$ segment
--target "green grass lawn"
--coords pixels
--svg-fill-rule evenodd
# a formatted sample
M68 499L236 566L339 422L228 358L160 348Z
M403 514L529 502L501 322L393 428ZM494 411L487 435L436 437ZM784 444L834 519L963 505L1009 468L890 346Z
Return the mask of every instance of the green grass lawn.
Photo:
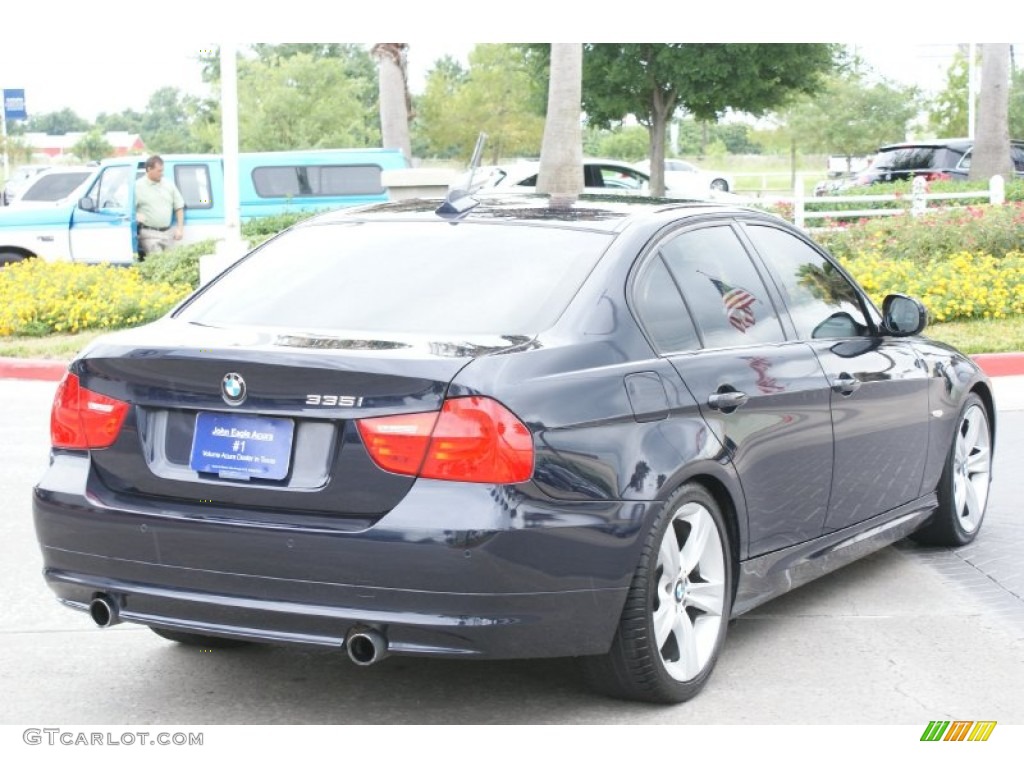
M925 331L925 336L951 344L967 354L999 352L1024 352L1024 316L1000 320L980 320L944 323L930 326ZM0 338L0 357L6 357L69 360L86 345L101 334L99 331L74 335L56 335L41 337L10 337Z

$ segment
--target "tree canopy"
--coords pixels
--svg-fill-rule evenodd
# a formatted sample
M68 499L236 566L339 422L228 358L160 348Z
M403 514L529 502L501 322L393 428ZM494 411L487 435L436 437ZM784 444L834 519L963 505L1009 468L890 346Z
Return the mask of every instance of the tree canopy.
M663 170L666 125L679 109L699 120L715 121L729 109L760 115L783 104L801 93L812 93L820 87L822 76L832 70L839 49L829 44L675 44L630 43L626 44L586 44L583 71L583 106L589 120L599 126L618 121L631 113L642 124L649 128L652 166L652 189L656 194L664 191Z

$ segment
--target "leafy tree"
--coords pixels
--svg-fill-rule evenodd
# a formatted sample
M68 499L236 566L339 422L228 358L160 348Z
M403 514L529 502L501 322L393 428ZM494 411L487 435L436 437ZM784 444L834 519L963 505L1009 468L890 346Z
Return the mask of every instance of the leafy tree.
M918 113L919 93L916 88L896 85L884 79L876 80L871 72L854 69L828 78L824 87L813 99L803 99L788 111L785 117L798 148L805 151L841 155L847 158L848 167L853 157L871 154L881 145L905 139L908 125Z
M647 155L649 148L649 137L647 129L640 126L626 126L611 130L600 130L592 131L590 138L585 146L587 155L624 160L630 162L636 162L644 159Z
M114 150L99 128L93 128L74 144L70 151L83 161L96 161L111 156Z
M817 89L821 75L831 70L837 53L834 46L826 44L672 44L633 43L629 44L586 44L584 54L583 107L589 118L597 125L606 125L632 114L649 129L653 194L664 194L663 166L667 123L678 110L683 109L699 120L714 121L729 108L758 115L779 106L799 93L811 93Z
M351 79L341 62L332 58L315 58L307 53L296 53L273 64L257 59L244 59L239 63L238 74L240 148L244 151L261 151L310 148L363 147L380 146L380 134L375 114L367 112L363 96L368 88L375 91L375 79L368 81Z
M444 135L448 116L443 107L468 80L468 72L454 57L447 55L435 61L433 67L427 71L425 93L414 100L414 118L412 124L412 140L415 155L419 157L428 156L447 159L462 156L461 136Z
M141 133L144 115L132 109L126 109L121 112L113 114L101 113L96 117L95 126L103 132L116 131L122 131L130 133Z
M146 146L155 153L171 153L204 151L206 147L194 137L192 126L200 112L202 103L199 98L182 92L175 87L162 87L152 94L143 113L139 131Z
M61 135L72 132L88 131L90 127L89 122L67 107L59 111L30 116L26 123L25 128L27 132L38 132L50 135Z
M487 134L491 162L498 162L501 157L520 155L536 156L539 152L544 122L542 114L535 111L538 89L544 87L534 80L533 71L520 47L506 44L480 44L469 55L469 69L462 78L450 67L432 70L428 76L425 91L418 103L418 132L428 155L469 158L481 131Z
M929 106L928 123L929 127L938 137L964 137L968 135L968 107L969 75L967 57L959 50L955 55L947 71L947 80L945 88L934 97Z

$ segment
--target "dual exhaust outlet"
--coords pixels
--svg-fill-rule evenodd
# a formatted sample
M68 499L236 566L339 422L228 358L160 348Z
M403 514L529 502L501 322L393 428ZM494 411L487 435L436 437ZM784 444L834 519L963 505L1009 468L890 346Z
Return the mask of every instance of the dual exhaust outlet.
M351 629L346 636L344 646L351 661L359 666L369 666L387 657L387 642L383 634L372 628L363 627ZM90 601L88 609L90 617L99 628L106 628L121 622L118 600L107 594L98 594Z

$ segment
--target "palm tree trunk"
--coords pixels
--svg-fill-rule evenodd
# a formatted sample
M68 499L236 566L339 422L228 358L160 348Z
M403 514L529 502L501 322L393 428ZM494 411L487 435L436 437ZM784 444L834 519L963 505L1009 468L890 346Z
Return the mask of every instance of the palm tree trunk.
M411 108L407 82L406 58L408 43L378 43L373 46L371 52L378 62L378 77L382 143L383 148L399 149L408 161L412 159L409 125Z
M537 192L562 197L574 197L579 195L583 188L582 135L581 124L582 64L582 43L562 44L552 43L551 48L548 105L542 142Z
M977 121L976 141L973 147L969 180L986 180L1000 174L1006 182L1013 179L1013 168L1010 151L1008 106L1009 102L1009 44L986 43L982 47L982 68Z

